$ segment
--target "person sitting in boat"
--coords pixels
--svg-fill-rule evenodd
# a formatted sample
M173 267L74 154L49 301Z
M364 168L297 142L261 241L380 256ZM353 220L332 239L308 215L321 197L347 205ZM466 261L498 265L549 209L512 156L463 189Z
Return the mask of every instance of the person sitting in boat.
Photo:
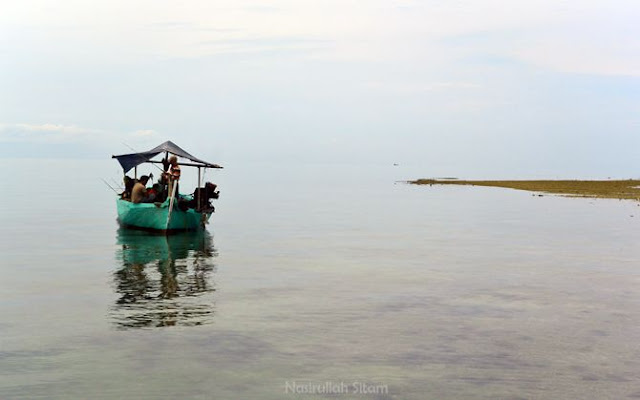
M143 175L134 185L132 190L131 199L131 203L141 203L149 201L149 197L147 192L146 185L150 177Z
M124 190L121 195L121 199L129 201L131 199L131 195L133 188L135 184L135 180L130 177L126 175L125 175L123 179L124 186Z
M149 192L153 191L155 195L154 202L164 202L164 200L166 200L167 195L166 193L167 189L166 182L165 182L163 177L160 177L157 183L153 184L152 188L147 191Z

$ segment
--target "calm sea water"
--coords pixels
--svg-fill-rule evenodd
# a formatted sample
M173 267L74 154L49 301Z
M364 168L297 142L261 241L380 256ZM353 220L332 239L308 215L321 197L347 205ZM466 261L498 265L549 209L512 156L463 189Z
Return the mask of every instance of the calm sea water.
M114 195L98 178L119 179L117 165L108 161L1 160L5 192L0 210L0 399L134 398L139 399L284 399L291 398L392 399L606 399L640 398L640 207L633 202L534 196L530 193L488 188L409 186L396 181L429 176L429 172L398 166L326 166L230 165L205 177L218 183L222 194L208 232L164 238L117 229ZM186 170L184 188L196 181Z

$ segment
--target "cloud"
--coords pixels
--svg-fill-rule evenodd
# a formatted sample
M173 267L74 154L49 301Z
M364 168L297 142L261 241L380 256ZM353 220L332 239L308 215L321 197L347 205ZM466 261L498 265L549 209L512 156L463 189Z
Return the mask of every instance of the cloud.
M588 74L597 75L640 76L640 46L634 38L640 36L640 29L620 29L620 27L601 26L593 25L591 29L555 30L538 35L536 39L530 41L529 45L522 47L514 52L516 57L537 67L568 73Z
M496 32L479 50L505 57L516 57L533 65L567 71L638 75L639 63L636 38L640 32L636 21L640 9L639 2L630 0L613 0L606 2L595 0L546 0L511 2L504 0L461 0L448 2L440 0L373 0L365 2L347 2L340 0L311 1L275 0L266 6L253 0L219 1L193 0L180 7L158 7L154 0L139 0L137 9L129 11L131 2L124 0L84 2L59 1L55 11L37 6L37 0L9 3L0 16L0 25L6 24L5 36L20 39L6 44L10 50L6 58L21 54L28 47L27 55L42 55L47 62L98 63L102 65L143 62L150 59L195 58L230 52L263 52L271 50L323 50L316 56L332 60L399 60L405 63L410 56L428 52L446 59L455 46L444 46L434 49L425 46L446 36ZM532 36L520 42L513 41L511 33L515 30L532 31ZM316 38L330 42L331 47L316 43L278 39L279 38Z
M149 129L145 129L143 130L138 130L134 132L133 131L133 136L138 137L150 137L157 136L157 132L153 130Z
M46 144L96 144L100 145L109 144L115 141L125 141L132 140L139 144L151 139L157 140L158 134L155 130L149 129L143 129L127 132L115 132L104 130L81 127L77 125L69 125L50 123L37 124L25 123L17 123L11 124L5 123L0 125L0 143L23 143Z
M52 124L54 123L36 124L19 123L15 124L0 124L0 142L9 143L25 142L40 143L72 143L82 141L96 136L102 133L97 130L87 129L74 125Z
M640 10L640 3L623 0L613 0L611 4L586 0L582 2L558 2L554 5L546 5L540 9L549 11L543 16L518 25L487 23L474 29L460 33L446 34L439 42L443 49L459 52L465 58L492 57L497 60L509 60L538 69L564 73L615 76L640 76L640 46L635 38L640 34L640 28L637 21ZM513 21L526 21L527 17L520 15L514 15Z
M289 36L276 36L272 37L241 37L209 40L201 42L200 46L205 54L212 55L232 53L236 53L279 52L284 51L295 52L304 51L325 50L331 48L332 41L323 39L317 39L305 37Z
M372 90L395 94L406 95L440 91L467 90L473 90L482 88L482 85L470 82L457 82L453 81L435 82L425 84L419 83L395 83L372 81L365 83L365 87Z

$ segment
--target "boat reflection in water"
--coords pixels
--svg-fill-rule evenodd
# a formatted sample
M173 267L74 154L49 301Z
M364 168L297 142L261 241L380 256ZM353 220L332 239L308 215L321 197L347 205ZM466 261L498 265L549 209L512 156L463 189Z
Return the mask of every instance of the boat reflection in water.
M166 326L192 326L206 324L212 322L214 311L212 292L216 291L209 275L215 272L214 258L218 255L213 246L212 236L205 230L182 233L170 236L154 236L144 232L120 228L117 235L117 244L121 246L117 251L116 258L122 265L113 275L114 287L119 297L111 312L116 326L120 329L161 327Z

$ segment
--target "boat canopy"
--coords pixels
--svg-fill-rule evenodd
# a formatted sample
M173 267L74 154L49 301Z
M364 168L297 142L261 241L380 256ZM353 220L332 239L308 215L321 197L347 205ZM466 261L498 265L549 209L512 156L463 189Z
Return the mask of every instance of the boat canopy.
M130 170L138 165L149 161L154 157L164 152L167 152L180 157L189 159L195 164L187 164L195 167L214 168L224 168L219 165L207 162L197 158L184 150L171 141L167 141L148 151L144 152L119 155L113 155L112 158L116 158L122 167L125 174Z

